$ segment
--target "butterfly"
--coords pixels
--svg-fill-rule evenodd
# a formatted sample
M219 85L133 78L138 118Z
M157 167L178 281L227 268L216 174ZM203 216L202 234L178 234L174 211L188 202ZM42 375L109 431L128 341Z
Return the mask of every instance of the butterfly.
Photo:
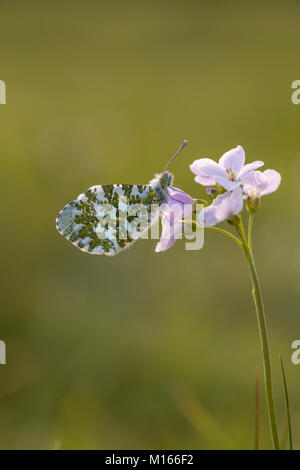
M64 236L74 245L82 251L93 254L113 256L129 247L139 238L143 236L162 213L161 207L167 204L175 190L185 195L183 191L172 187L174 177L172 173L168 172L167 168L187 142L185 139L175 154L168 163L162 173L157 175L146 185L113 184L109 185L97 185L90 188L64 207L58 215L56 221L56 226L59 232ZM173 193L169 192L173 189Z

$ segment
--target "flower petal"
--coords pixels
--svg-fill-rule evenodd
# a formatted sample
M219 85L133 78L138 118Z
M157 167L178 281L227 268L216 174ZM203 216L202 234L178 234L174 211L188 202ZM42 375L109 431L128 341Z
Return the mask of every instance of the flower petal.
M199 221L201 225L202 226L206 227L210 227L214 226L219 222L216 216L216 207L214 207L212 203L211 205L201 210L199 214Z
M214 180L218 179L215 177L220 177L227 178L227 175L224 169L220 167L220 165L211 159L205 158L204 158L194 162L191 166L192 168L195 163L197 163L197 169L201 169L201 172L210 177L210 178Z
M245 159L245 154L244 149L239 144L236 148L232 149L227 152L220 158L219 163L220 165L224 170L229 169L236 175L240 172L244 165Z
M200 173L194 178L195 182L200 184L204 186L213 186L217 183L216 182L213 178L209 177L203 172Z
M272 193L277 190L281 182L281 177L280 173L274 170L270 169L268 169L263 172L263 173L267 180L267 187L261 192L261 196L266 195Z
M170 237L169 239L163 239L161 238L159 242L157 244L155 250L155 252L161 252L166 251L172 247L175 243L176 241L174 237Z
M199 215L200 224L208 227L213 226L227 219L231 215L236 215L241 211L243 207L243 203L242 190L239 185L233 192L227 192L218 196L211 205L201 211Z
M260 171L253 171L245 174L242 180L243 184L243 189L246 194L249 197L253 198L260 197L261 193L264 189L266 189L268 183L267 180L266 176Z
M228 178L228 174L224 168L220 165L212 160L207 158L201 158L203 159L196 160L190 167L193 172L197 175L195 181L205 186L209 186L214 185L218 183L227 190L232 190L236 188L239 184L239 182L233 181Z
M240 184L238 181L232 181L226 178L221 177L217 177L216 180L220 185L228 191L232 191L233 190L237 187L241 185Z
M195 180L198 183L204 186L212 185L210 186L216 185L216 181L212 178L202 171L202 166L207 164L207 160L212 161L212 160L206 158L202 158L202 159L195 160L190 166L191 171L196 175Z
M239 185L239 187L231 193L231 210L233 215L238 215L243 209L243 204L242 189Z
M178 188L174 187L169 187L168 190L168 204L173 205L171 204L176 204L180 203L185 204L192 204L196 202L197 201L188 194Z
M160 252L165 251L171 248L174 244L178 238L182 238L182 222L176 222L174 223L170 222L170 217L166 217L165 213L163 211L161 220L162 222L162 232L160 240L156 245L155 252Z
M245 165L238 174L238 178L242 180L244 176L245 175L251 171L257 170L259 168L264 165L264 162L260 161L255 161L253 162Z
M182 234L183 220L191 215L193 210L193 205L197 201L188 194L176 187L168 187L167 203L160 205L160 211L162 223L162 232L160 240L156 246L155 252L165 251L172 247L177 238L182 238Z

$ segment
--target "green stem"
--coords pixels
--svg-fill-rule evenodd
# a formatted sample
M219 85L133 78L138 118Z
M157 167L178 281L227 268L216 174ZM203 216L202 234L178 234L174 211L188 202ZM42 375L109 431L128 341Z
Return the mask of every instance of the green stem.
M196 225L201 229L215 231L221 233L235 241L242 249L243 247L243 245L241 241L234 235L230 232L225 230L218 227L206 227L202 225L198 222L194 220L186 220L183 222L187 223L191 223Z
M232 239L241 247L243 247L243 245L239 239L230 232L219 228L217 227L204 227L205 230L209 230L216 231L223 234Z
M283 363L281 356L279 356L282 371L284 387L285 396L286 404L287 419L288 427L289 440L290 450L293 450L292 429L291 426L291 422L290 409L288 392L286 378Z
M248 224L248 242L249 250L252 251L252 228L254 215L253 212L250 212Z
M279 450L279 441L277 423L274 401L272 386L271 366L269 348L267 329L261 290L256 270L252 253L246 238L242 221L240 220L237 230L242 240L243 248L249 264L253 288L252 292L256 309L257 315L263 359L264 371L265 386L267 406L273 443L274 449ZM251 221L250 227L251 229L252 222ZM250 242L251 240L251 234L250 236Z
M255 431L254 448L255 450L259 450L259 424L260 418L259 414L260 406L260 382L259 373L258 369L256 369L255 374Z

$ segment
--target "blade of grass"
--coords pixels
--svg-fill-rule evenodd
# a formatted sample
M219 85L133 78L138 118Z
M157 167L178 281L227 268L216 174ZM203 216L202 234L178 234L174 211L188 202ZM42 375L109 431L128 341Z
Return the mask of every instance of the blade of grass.
M291 425L290 410L288 393L286 379L283 363L281 356L279 356L280 361L281 365L282 373L283 377L284 389L286 405L287 418L288 426L289 442L290 446L290 450L294 449L293 448L292 433Z
M260 410L260 380L258 367L255 372L255 431L254 448L255 450L259 450L259 426L260 418L259 414Z
M284 428L283 428L281 441L280 446L280 450L285 450L286 441L288 436L288 426L286 422L284 424Z
M187 387L182 385L172 391L172 397L176 406L176 407L185 418L199 433L203 439L204 439L212 445L213 443L222 449L235 449L237 445L227 434L220 424L216 421L214 417L202 404Z

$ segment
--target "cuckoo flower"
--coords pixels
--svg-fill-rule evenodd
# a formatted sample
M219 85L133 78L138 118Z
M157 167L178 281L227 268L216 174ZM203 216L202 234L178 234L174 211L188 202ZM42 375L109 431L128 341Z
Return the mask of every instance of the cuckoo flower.
M207 227L211 227L225 220L230 218L231 215L237 215L243 209L243 205L242 188L239 186L231 192L227 192L223 194L218 195L211 205L202 209L199 215L199 220L201 225Z
M220 158L219 163L217 163L211 159L203 158L196 160L190 166L191 171L196 175L195 181L205 186L212 186L217 183L227 190L231 191L241 184L246 174L251 171L255 170L265 164L261 161L256 161L245 165L245 153L243 148L239 145L237 147L228 151Z
M266 398L270 427L274 448L279 450L280 446L276 413L273 392L270 356L268 340L268 335L261 290L254 261L252 249L252 229L255 211L259 208L261 196L272 193L278 189L281 179L280 174L274 170L258 171L256 170L264 164L261 160L245 165L245 154L241 145L223 154L218 163L210 159L204 158L194 161L190 167L191 171L195 174L195 181L206 187L206 191L212 203L202 209L199 215L199 222L202 227L222 233L236 242L243 250L249 265L252 283L252 290L257 316L263 361ZM249 212L248 226L246 235L242 217L238 215L242 211L244 199L246 199L246 207ZM237 231L238 237L229 231L214 226L227 219ZM289 426L290 442L292 442L291 430ZM224 188L226 192L220 190L220 186Z
M183 221L186 217L191 216L193 208L193 204L197 201L183 191L174 187L169 187L168 190L167 202L161 208L162 232L160 240L156 246L155 252L165 251L172 247L177 239L181 237L182 231Z
M281 176L276 170L268 169L263 172L259 171L253 171L246 174L243 180L243 189L245 194L244 198L256 199L276 191L280 184L281 180Z

